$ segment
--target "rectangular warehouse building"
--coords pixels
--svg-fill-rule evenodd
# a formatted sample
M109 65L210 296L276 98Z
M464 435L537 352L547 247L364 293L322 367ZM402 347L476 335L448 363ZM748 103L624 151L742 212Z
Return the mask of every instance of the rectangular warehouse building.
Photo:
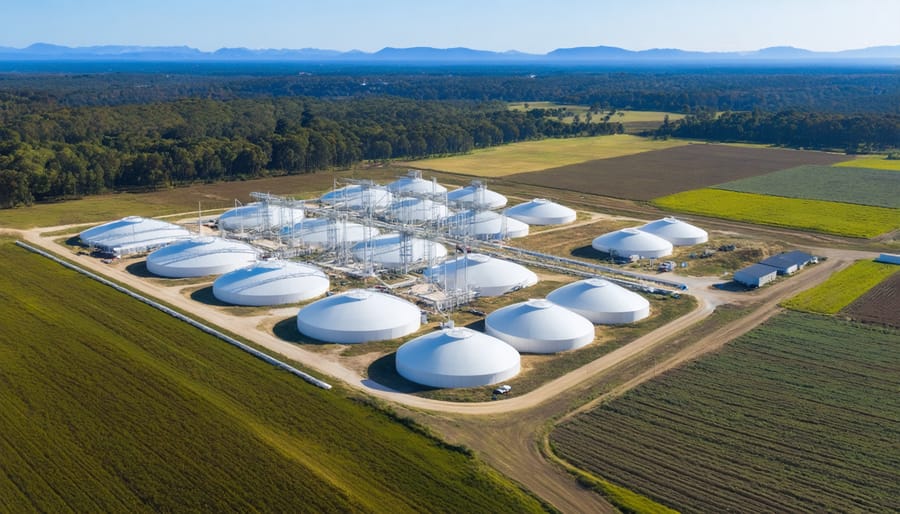
M766 265L776 269L779 275L790 275L802 269L808 264L816 260L813 256L804 252L796 250L775 255L761 261L760 264Z
M735 272L733 280L748 287L759 287L776 279L778 271L774 267L759 263L757 263Z

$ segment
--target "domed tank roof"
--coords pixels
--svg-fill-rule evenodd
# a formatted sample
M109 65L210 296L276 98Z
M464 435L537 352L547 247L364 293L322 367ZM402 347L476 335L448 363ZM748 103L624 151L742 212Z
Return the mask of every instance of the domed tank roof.
M398 373L408 380L431 387L448 388L475 387L493 384L506 380L517 375L520 370L520 356L513 347L494 337L469 329L461 327L432 332L407 342L399 348L396 354L396 368Z
M507 197L488 189L480 181L474 181L469 185L447 193L447 199L449 204L458 206L460 208L475 208L498 209L504 207L507 203Z
M676 246L687 246L704 243L708 241L708 234L705 230L685 222L672 217L667 217L651 222L638 228L643 231L655 235L664 239Z
M405 242L400 233L390 233L378 236L368 241L362 241L356 244L351 250L355 260L360 262L369 261L390 269L399 269L407 265L414 265L425 261L429 256L437 261L443 260L447 255L447 249L439 243L409 236L409 240ZM404 255L406 249L410 252ZM403 246L409 244L408 248Z
M431 194L439 194L446 193L447 189L435 181L423 179L420 170L409 170L406 176L388 184L387 189L395 194L406 193Z
M244 243L215 237L200 237L178 242L156 250L147 257L146 264L148 271L156 275L171 278L178 278L197 277L221 274L241 268L256 262L258 254L255 248Z
M649 233L633 228L626 228L602 235L593 240L592 245L594 249L621 257L627 257L636 254L642 258L657 258L672 255L673 245L664 239Z
M282 237L292 238L306 246L324 248L332 244L338 244L345 242L351 245L369 238L377 236L380 232L377 228L369 227L356 223L325 218L308 218L292 227L285 227L281 232Z
M254 202L249 204L231 209L222 214L218 219L218 226L222 229L228 231L254 231L280 228L301 221L305 215L303 209Z
M384 215L401 223L419 223L427 221L436 220L446 217L449 213L447 206L426 198L403 198L391 204Z
M444 218L441 223L449 226L449 233L455 237L469 236L484 240L526 237L529 232L529 226L521 221L508 217L493 211L480 211L468 210Z
M601 278L592 278L571 283L552 291L547 298L551 301L589 319L592 323L601 324L619 324L636 322L649 316L650 310L650 302L642 296Z
M501 308L488 315L485 319L486 333L507 342L519 351L525 353L555 353L579 348L592 342L595 336L594 325L582 316L544 299L533 299Z
M529 287L537 283L538 279L536 274L523 266L515 263L481 254L469 254L465 256L461 256L425 270L425 275L436 283L449 290L463 289L466 285L481 296L499 296L525 287Z
M129 216L122 219L100 225L81 232L80 238L84 244L107 251L123 254L150 250L164 246L172 242L191 238L192 234L185 228L174 224L159 220L137 216Z
M516 205L506 210L504 214L510 217L531 225L556 225L569 223L575 221L577 213L572 209L543 198L537 198L528 202Z
M323 295L328 289L330 284L328 278L323 271L312 265L280 260L260 261L251 266L226 273L215 280L213 284L213 293L216 298L224 302L237 305L254 306L281 305L308 300Z
M369 212L381 212L388 208L393 201L393 195L383 186L373 185L354 184L331 191L320 198L321 203L328 204L340 208Z
M357 289L318 300L300 309L297 318L297 329L303 334L321 341L335 343L360 343L400 338L416 331L420 328L421 313L417 306L403 299L387 294L370 290Z

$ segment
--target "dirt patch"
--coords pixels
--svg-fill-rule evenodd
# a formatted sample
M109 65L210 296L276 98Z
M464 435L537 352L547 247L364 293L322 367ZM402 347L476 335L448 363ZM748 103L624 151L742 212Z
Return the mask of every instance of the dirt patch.
M900 328L900 272L896 272L878 284L841 311L841 313L855 320L886 325Z
M710 144L694 144L621 157L597 160L535 172L517 174L506 177L509 181L626 199L645 200L758 175L805 164L829 165L846 160L846 156L819 152L766 148L755 148Z

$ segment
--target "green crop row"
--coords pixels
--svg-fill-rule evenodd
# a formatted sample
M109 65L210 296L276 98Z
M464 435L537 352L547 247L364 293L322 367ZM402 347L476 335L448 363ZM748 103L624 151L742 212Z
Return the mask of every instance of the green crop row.
M800 311L828 314L835 314L858 298L883 280L887 278L897 271L897 266L873 261L858 261L849 267L834 274L829 279L815 287L802 292L783 303L784 307Z
M817 200L788 198L705 188L683 192L655 199L652 203L660 207L671 210L753 223L801 229L852 237L870 238L900 228L900 209L896 209Z

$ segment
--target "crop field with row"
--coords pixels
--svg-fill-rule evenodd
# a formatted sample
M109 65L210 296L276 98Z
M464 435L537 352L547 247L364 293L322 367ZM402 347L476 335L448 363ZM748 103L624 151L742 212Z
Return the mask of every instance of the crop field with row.
M900 272L896 272L879 283L848 306L841 310L841 314L860 321L883 324L900 328Z
M890 160L883 157L868 157L851 160L836 164L836 166L861 167L875 169L880 169L896 171L900 171L900 160Z
M515 182L626 199L647 200L675 193L709 186L806 164L830 165L847 157L820 152L788 150L756 146L742 146L715 144L688 144L666 149L572 164L560 163L555 167L545 166L544 171L511 175L507 179Z
M673 140L662 141L629 135L610 135L602 136L542 140L517 143L477 150L465 155L420 160L409 163L413 167L436 170L488 178L542 170L599 159L606 159L686 145L687 141Z
M715 186L715 188L733 191L796 198L812 199L895 208L900 208L900 174L890 170L882 170L867 168L806 165L773 172L769 174L738 180Z
M868 261L858 261L849 267L831 275L826 281L791 298L783 303L785 307L801 311L825 314L835 314L845 307L849 305L866 292L900 270L897 265Z
M752 223L801 229L852 237L869 238L900 228L900 209L896 209L817 200L787 198L704 188L679 193L655 199L652 203L660 207L670 210Z
M660 377L557 427L550 436L555 453L577 466L683 512L895 512L900 494L900 468L897 464L897 442L900 438L900 331L804 313L786 312L733 342L720 351Z
M349 398L339 388L323 391L158 311L3 240L0 248L0 428L0 510L7 512L243 511L378 512L389 511L505 512L541 510L540 504L471 456L430 437L381 410Z

